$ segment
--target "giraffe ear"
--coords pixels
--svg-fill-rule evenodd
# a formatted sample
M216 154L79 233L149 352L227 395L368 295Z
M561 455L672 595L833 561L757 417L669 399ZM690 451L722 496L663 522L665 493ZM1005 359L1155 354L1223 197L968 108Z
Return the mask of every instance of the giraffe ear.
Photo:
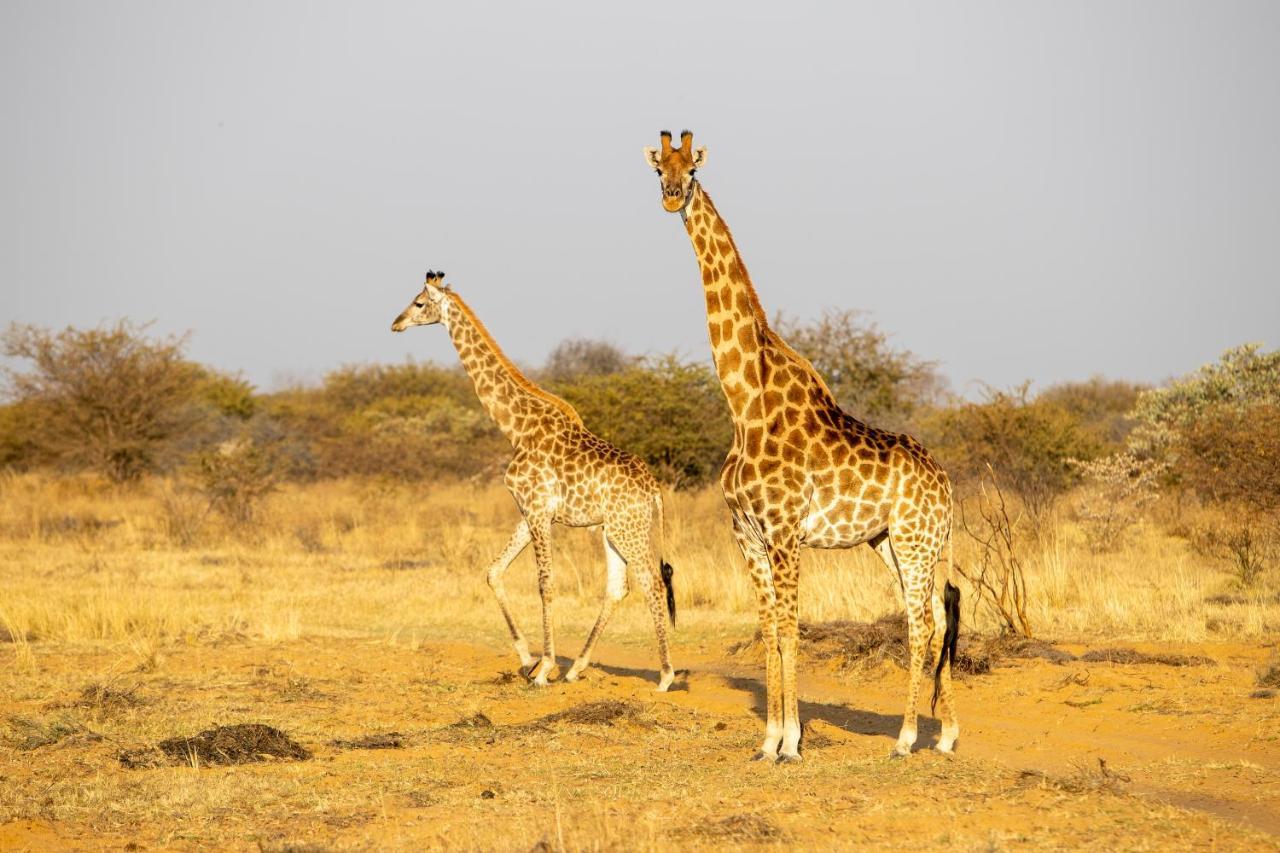
M646 147L644 150L645 158L647 163L651 168L658 169L660 166L659 150L651 147Z
M705 165L707 157L707 151L706 147L699 147L694 152L692 160L693 168L698 169L702 168Z

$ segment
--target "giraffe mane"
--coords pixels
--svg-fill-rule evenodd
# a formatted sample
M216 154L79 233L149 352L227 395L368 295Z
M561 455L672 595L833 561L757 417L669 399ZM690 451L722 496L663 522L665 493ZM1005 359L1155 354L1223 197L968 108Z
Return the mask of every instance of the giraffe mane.
M480 319L456 291L446 290L447 295L458 309L464 314L493 353L495 357L511 377L517 386L556 408L577 424L582 425L583 421L573 406L561 398L545 390L526 377L515 364L509 359Z

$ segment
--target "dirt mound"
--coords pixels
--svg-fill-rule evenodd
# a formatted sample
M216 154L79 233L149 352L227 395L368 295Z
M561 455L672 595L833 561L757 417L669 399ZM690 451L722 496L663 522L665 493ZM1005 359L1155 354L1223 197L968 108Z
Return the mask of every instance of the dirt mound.
M650 728L658 725L644 707L636 703L616 700L601 700L578 705L540 717L525 723L499 726L483 713L479 712L436 730L436 737L445 740L455 740L476 736L485 738L487 743L493 743L499 738L522 735L535 731L548 731L564 725L615 725L619 720Z
M531 726L548 727L563 723L597 725L611 725L619 720L650 726L654 724L643 707L635 703L616 700L600 700L579 705L541 717L526 725Z
M405 741L405 736L397 732L388 732L390 733L367 735L352 739L336 739L330 742L334 746L345 749L396 749L403 748Z
M102 740L101 735L90 731L74 720L61 718L48 722L17 716L9 716L8 721L9 735L3 739L11 746L20 751L29 751L58 743L66 739L79 737L89 741Z
M281 731L265 724L250 723L218 727L201 732L193 737L178 737L159 742L156 748L121 752L120 761L126 767L134 768L156 766L167 763L177 765L191 764L193 758L201 764L214 765L234 765L260 762L274 759L289 760L309 760L312 756L311 752Z
M799 630L801 652L811 658L838 661L841 666L872 665L888 660L903 668L909 666L909 657L905 616L898 614L883 617L873 623L842 620L818 623L800 623ZM982 674L989 672L1000 656L998 648L983 640L977 640L962 634L957 648L955 671L959 673ZM728 649L731 655L761 653L761 635L758 630L752 640L735 644Z
M1091 650L1079 655L1078 660L1085 662L1103 662L1117 664L1157 664L1176 667L1213 664L1213 660L1207 657L1170 654L1147 654L1128 647L1117 647Z
M732 815L717 821L708 821L692 828L691 832L697 835L716 838L739 843L747 843L782 839L785 835L782 830L766 818L760 815L747 813Z
M1063 663L1076 660L1075 655L1044 640L1027 638L1011 634L1002 634L984 641L987 648L996 656L1021 659L1039 658L1055 663Z
M1208 657L1171 654L1147 654L1131 648L1119 647L1090 650L1077 656L1046 641L1006 634L987 637L962 633L958 643L954 671L960 674L986 674L1003 659L1043 659L1059 664L1074 661L1120 664L1156 664L1177 667L1214 664ZM887 659L903 669L909 664L905 616L898 614L883 617L873 623L842 621L799 624L800 651L812 659L835 660L843 667L875 665ZM751 641L734 644L728 651L732 655L747 653L762 657L761 635L758 630ZM1280 664L1274 670L1275 686L1280 686Z
M459 720L445 727L451 729L491 729L496 726L489 717L482 712L477 712L471 716Z
M138 685L120 686L96 682L83 686L80 698L75 704L84 707L92 708L106 712L135 707L144 704L144 700L137 693Z

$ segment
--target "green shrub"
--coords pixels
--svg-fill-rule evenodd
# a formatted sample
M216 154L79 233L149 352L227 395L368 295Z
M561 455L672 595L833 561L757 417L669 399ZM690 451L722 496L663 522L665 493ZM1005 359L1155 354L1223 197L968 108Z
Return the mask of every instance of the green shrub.
M1028 399L1028 383L1008 391L988 389L984 401L963 403L953 408L936 411L930 421L927 438L948 471L962 486L979 482L989 467L1003 484L1017 495L1035 525L1039 525L1077 475L1073 460L1095 459L1103 448L1075 416L1057 403Z
M707 364L682 362L673 355L644 360L621 372L583 376L573 382L553 385L553 389L577 409L588 428L606 440L643 458L658 477L675 487L690 486L708 482L718 475L732 439L732 426L718 378Z

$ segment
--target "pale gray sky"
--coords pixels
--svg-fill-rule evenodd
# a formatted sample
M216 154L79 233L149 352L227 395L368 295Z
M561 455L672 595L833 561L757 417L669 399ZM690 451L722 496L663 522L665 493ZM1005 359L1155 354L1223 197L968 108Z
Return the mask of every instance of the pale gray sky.
M3 2L0 6L0 289L0 322L89 325L127 315L167 331L193 330L190 355L269 387L284 377L315 378L341 363L455 358L439 328L392 336L387 327L431 268L443 268L515 359L535 365L564 336L612 338L630 351L708 354L699 275L678 217L662 212L657 182L640 155L662 128L691 128L710 156L701 178L734 231L767 310L811 318L826 305L864 309L902 346L940 362L958 389L1035 379L1038 385L1097 374L1151 381L1190 370L1238 342L1280 337L1280 2L854 3L637 3Z

